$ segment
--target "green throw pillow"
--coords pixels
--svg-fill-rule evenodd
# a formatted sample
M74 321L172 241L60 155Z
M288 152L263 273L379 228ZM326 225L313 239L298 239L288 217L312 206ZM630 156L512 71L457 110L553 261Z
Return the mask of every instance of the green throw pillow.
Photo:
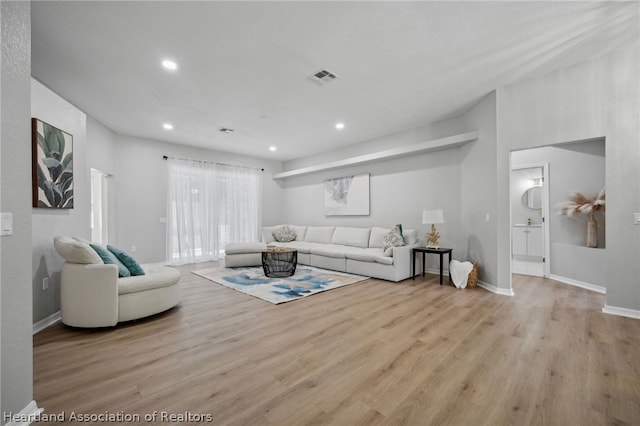
M137 276L146 275L143 269L137 261L127 253L120 249L110 245L107 245L107 249L116 256L118 260L124 264L129 271L132 276Z
M118 267L118 271L119 277L127 277L132 276L130 272L124 264L112 253L107 249L97 244L89 244L96 252L100 257L105 264L114 264Z

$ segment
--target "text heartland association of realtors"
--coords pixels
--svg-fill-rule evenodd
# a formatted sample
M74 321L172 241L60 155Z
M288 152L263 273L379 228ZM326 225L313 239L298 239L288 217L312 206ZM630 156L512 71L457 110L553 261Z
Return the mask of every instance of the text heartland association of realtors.
M187 411L179 413L171 413L164 411L156 411L142 415L135 413L128 413L121 411L117 412L89 413L79 413L73 412L67 413L63 411L59 413L48 413L44 412L30 413L20 413L16 414L9 412L3 413L3 421L21 423L44 422L90 423L100 422L109 423L128 423L151 422L168 422L166 423L198 422L209 423L214 421L213 414L204 414L194 413Z

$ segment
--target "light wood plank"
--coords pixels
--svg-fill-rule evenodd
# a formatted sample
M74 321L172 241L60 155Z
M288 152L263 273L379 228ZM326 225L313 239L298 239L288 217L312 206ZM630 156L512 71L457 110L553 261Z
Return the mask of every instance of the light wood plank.
M438 285L438 275L393 283L373 279L276 306L193 275L190 270L216 266L212 263L181 267L182 302L180 306L159 315L103 330L80 330L57 324L34 336L34 398L49 413L86 413L123 412L142 415L155 412L211 414L216 425L383 425L396 425L627 424L640 425L640 321L603 314L604 295L540 278L514 275L515 297L499 296L478 288L462 290Z

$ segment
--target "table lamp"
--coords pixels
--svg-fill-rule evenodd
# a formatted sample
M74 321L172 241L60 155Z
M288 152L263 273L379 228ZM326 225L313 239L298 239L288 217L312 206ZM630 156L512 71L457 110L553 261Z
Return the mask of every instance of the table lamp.
M439 224L444 223L444 217L442 209L437 209L433 210L423 210L422 217L422 224L431 224L431 228L430 232L426 234L426 246L429 248L439 248L439 241L440 235L436 229L435 224Z

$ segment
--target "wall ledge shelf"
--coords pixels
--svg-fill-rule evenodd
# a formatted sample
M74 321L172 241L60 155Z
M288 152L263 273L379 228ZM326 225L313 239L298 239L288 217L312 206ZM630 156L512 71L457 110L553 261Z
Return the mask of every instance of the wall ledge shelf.
M396 158L445 149L449 149L457 147L478 139L479 135L479 131L474 131L438 139L372 153L336 161L283 172L277 173L273 175L273 179L282 179L346 167L370 163L372 162Z

